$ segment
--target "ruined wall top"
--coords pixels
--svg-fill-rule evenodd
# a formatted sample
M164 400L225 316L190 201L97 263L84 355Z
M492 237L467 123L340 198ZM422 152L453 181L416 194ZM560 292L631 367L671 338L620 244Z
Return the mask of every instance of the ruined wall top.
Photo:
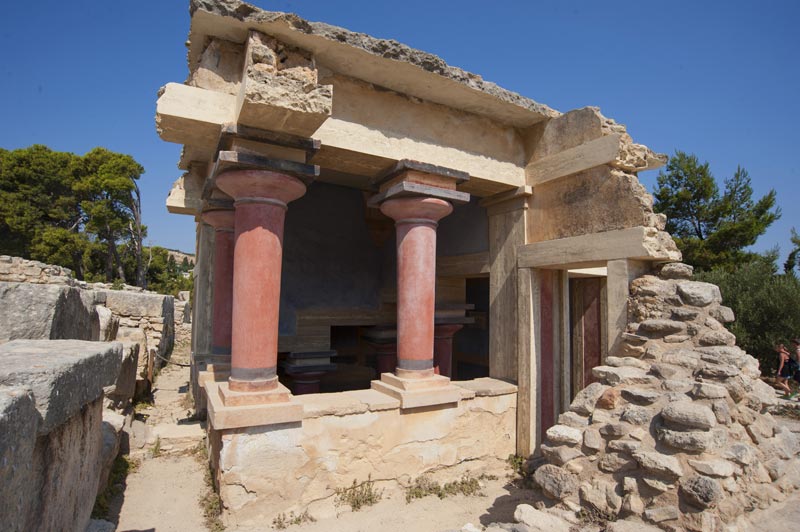
M307 21L294 14L262 10L239 0L190 0L190 10L192 21L189 49L189 65L191 72L197 68L208 37L213 36L237 42L244 42L248 29L254 29L279 38L289 44L313 52L321 65L347 72L354 77L384 87L437 103L491 117L516 126L528 126L545 119L559 116L560 113L542 104L486 81L479 75L449 65L437 56L405 45L394 40L382 39L323 23Z

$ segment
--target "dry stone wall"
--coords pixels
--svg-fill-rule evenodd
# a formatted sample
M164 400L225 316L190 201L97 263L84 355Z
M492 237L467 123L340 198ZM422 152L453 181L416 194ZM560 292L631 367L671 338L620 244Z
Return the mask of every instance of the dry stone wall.
M568 412L559 417L558 424L548 429L541 450L547 463L537 468L532 476L545 495L560 507L613 519L642 521L665 530L717 531L746 529L745 514L784 499L787 493L800 488L800 447L796 435L777 423L767 411L776 401L773 389L760 380L758 361L736 346L734 337L722 324L733 320L733 311L723 305L719 287L691 280L693 270L685 264L665 264L656 274L643 276L632 283L629 304L630 323L620 350L592 371L598 381L579 391Z
M0 255L0 281L11 282L18 282L42 284L62 284L71 286L75 286L77 282L74 278L71 270L60 266L46 264L36 261L23 259L19 257L15 257L4 255Z

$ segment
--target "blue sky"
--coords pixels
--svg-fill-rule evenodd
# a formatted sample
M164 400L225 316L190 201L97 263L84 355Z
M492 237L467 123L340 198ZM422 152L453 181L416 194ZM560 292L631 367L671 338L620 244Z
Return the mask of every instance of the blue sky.
M800 227L800 164L797 156L800 146L800 2L794 1L558 1L472 1L446 2L407 0L402 2L309 0L305 1L259 1L253 3L265 9L295 12L308 19L326 22L384 38L392 38L443 57L448 63L482 75L486 79L562 111L592 105L626 126L635 140L667 154L681 149L707 160L720 183L740 165L749 171L757 197L775 188L784 215L755 246L760 251L780 244L784 256L789 246L789 227ZM98 145L133 155L147 170L140 183L144 196L144 220L149 228L148 243L190 251L195 247L192 218L168 214L163 204L171 184L181 173L176 167L181 146L161 142L154 127L156 92L164 83L184 80L187 74L185 42L189 27L188 0L101 1L97 0L41 0L34 5L17 2L4 6L0 20L0 148L13 149L36 143L81 154ZM651 192L657 171L639 175Z

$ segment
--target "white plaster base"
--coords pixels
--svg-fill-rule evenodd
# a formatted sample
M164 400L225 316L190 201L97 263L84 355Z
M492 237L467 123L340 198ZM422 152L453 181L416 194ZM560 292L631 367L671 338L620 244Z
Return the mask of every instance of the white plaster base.
M210 431L212 465L216 470L220 494L229 513L229 524L269 523L280 513L309 511L313 516L321 518L335 514L334 491L371 478L387 494L400 491L420 475L428 474L440 482L460 479L467 472L477 476L483 473L504 474L505 459L515 451L516 387L490 379L479 379L464 385L462 399L458 403L405 410L400 410L400 401L374 390L298 396L293 399L304 406L303 421L258 427ZM483 380L486 386L475 386Z

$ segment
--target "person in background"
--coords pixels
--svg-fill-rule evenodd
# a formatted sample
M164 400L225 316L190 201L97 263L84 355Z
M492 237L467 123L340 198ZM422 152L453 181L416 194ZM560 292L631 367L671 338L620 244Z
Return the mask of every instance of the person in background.
M777 374L777 378L776 378L778 385L786 394L783 398L789 398L792 394L792 390L788 383L790 378L794 377L794 375L797 369L797 364L789 353L784 344L780 343L775 345L774 350L778 354L779 358Z

